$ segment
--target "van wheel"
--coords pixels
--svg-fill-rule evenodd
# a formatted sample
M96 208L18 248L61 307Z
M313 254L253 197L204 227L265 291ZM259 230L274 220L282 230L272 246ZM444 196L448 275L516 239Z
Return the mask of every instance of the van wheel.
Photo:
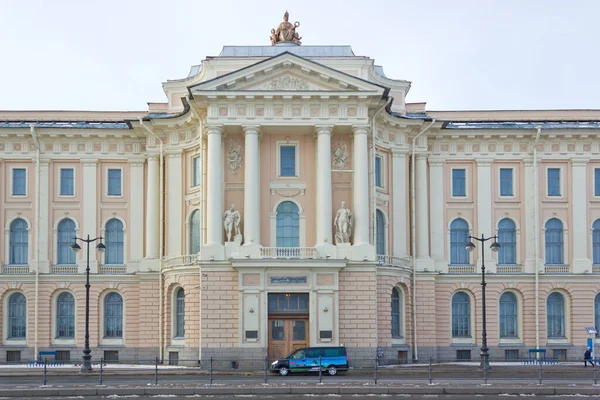
M289 369L287 367L283 366L279 368L279 374L282 376L287 376L289 373Z
M336 367L332 365L327 368L327 373L331 376L333 376L337 374L337 369Z

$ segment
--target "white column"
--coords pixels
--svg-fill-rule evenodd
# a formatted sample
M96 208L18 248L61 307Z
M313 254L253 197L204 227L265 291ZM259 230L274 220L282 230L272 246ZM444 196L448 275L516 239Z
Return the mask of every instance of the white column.
M573 234L572 273L590 273L592 269L592 263L588 253L588 243L590 239L590 226L587 220L587 212L588 208L587 195L588 184L587 175L587 165L589 160L585 159L572 159L572 190L573 214L572 218L573 224L572 228L568 227ZM565 245L568 246L568 241L565 240Z
M50 234L49 227L49 194L50 190L49 183L49 164L48 160L40 160L40 186L39 200L40 204L39 211L39 228L40 240L35 239L39 246L39 268L41 273L49 273L50 271L49 253L48 238ZM33 256L37 258L38 254Z
M159 211L159 199L160 195L159 190L159 154L148 154L148 169L146 199L147 204L146 213L146 245L145 254L147 259L158 259L160 247L159 240L159 222L160 218Z
M316 240L318 246L326 243L333 244L332 229L333 220L332 215L332 191L331 168L331 134L332 126L316 126L318 145L318 162L319 168L317 172L317 183L319 196L317 200L317 236Z
M98 236L100 232L97 226L98 209L97 202L97 159L85 159L81 161L83 166L82 192L83 204L82 208L83 222L78 233L78 237L87 237L88 233L92 238ZM98 273L98 264L96 256L97 252L94 250L90 250L90 272L94 273ZM86 260L84 252L80 252L80 266L85 269Z
M492 177L491 168L492 164L492 160L486 159L476 159L477 169L477 176L475 180L477 184L477 227L473 231L473 236L481 237L482 233L486 238L496 234L496 230L492 222L492 186L491 188ZM476 243L478 247L483 245L486 265L486 271L493 273L496 271L496 262L492 257L490 246L493 242L493 239L484 243ZM482 259L478 256L477 264L479 268L481 267ZM482 254L480 249L476 255Z
M524 228L520 231L525 233L525 258L523 271L527 273L535 273L534 248L535 250L535 227L536 223L535 218L535 202L536 198L535 193L533 159L526 159L524 162L525 175L524 196L525 207ZM541 230L538 229L538 235Z
M143 232L144 226L144 159L129 160L130 178L130 209L129 207L130 219L128 228L130 243L129 258L128 263L131 262L137 265L143 257L143 235L140 233Z
M353 144L353 168L354 172L353 201L354 230L353 235L353 245L351 251L351 258L355 260L375 260L375 247L369 243L369 222L371 219L369 203L369 179L368 175L371 169L369 165L368 144L368 138L369 126L353 126L354 137Z
M206 215L207 225L207 239L206 244L202 250L202 259L223 259L225 255L223 244L223 228L222 224L223 206L223 171L222 148L222 139L223 127L220 125L207 126L207 160L208 164L207 179L207 211Z
M167 256L174 256L184 254L183 246L182 233L184 217L182 210L183 205L182 154L181 149L176 152L169 152L167 155L167 176L166 199L167 203L165 219L167 224L166 227Z
M393 230L393 250L392 254L397 257L405 257L408 255L406 238L410 236L407 220L408 201L407 200L407 173L406 162L406 151L394 149L392 151L392 171L393 181L392 190Z
M447 267L448 263L445 256L445 243L444 239L446 230L444 216L444 165L445 161L442 159L433 159L429 157L430 201L430 224L431 256L434 261L436 271L447 272Z
M244 225L244 241L245 245L260 245L260 194L259 179L260 175L259 164L259 126L243 126L245 141L245 156L244 189L244 213L243 217Z
M415 203L416 225L416 257L419 259L429 259L429 229L428 206L429 201L428 197L427 160L427 156L424 154L416 154L415 188L415 192L416 199Z

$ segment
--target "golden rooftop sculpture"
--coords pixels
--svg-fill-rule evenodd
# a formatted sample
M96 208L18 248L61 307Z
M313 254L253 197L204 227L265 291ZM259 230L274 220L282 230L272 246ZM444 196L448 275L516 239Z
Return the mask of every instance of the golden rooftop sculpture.
M295 30L301 24L297 21L293 24L288 21L289 17L289 13L286 11L283 17L284 21L280 23L277 29L271 29L271 34L270 38L272 46L281 43L294 43L300 46L301 42L300 39L302 39L299 35Z

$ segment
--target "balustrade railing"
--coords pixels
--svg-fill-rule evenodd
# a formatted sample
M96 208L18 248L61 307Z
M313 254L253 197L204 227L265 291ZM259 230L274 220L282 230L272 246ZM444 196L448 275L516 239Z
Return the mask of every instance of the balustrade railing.
M127 269L126 266L114 265L103 265L99 267L99 273L102 274L125 274Z
M288 259L312 259L316 258L316 249L307 247L262 247L260 250L261 258Z
M76 265L53 265L51 268L51 273L56 274L77 274L78 272L78 266Z
M27 265L3 265L1 269L2 273L5 274L28 274L30 273L29 266Z
M569 273L570 269L569 265L546 265L545 268L545 273Z
M386 255L378 255L378 264L382 266L387 266L405 268L411 268L411 257L397 257Z
M596 265L592 266L592 273L595 274L600 274L600 265Z
M448 273L453 274L464 274L475 273L475 266L473 265L449 265L448 269Z
M171 267L184 266L192 265L198 262L199 254L189 254L187 255L173 256L164 259L164 266L167 268Z
M520 273L522 272L522 266L520 265L498 265L497 268L497 273L501 274Z

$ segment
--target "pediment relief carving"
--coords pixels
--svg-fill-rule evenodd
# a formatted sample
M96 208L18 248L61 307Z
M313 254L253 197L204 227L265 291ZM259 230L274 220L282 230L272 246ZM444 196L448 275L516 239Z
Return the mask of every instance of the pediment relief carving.
M277 91L330 91L349 90L348 86L343 87L339 85L325 83L317 81L318 77L305 77L290 73L286 73L278 75L266 77L258 81L253 82L249 82L245 85L237 85L234 87L228 89L239 90L254 90Z

